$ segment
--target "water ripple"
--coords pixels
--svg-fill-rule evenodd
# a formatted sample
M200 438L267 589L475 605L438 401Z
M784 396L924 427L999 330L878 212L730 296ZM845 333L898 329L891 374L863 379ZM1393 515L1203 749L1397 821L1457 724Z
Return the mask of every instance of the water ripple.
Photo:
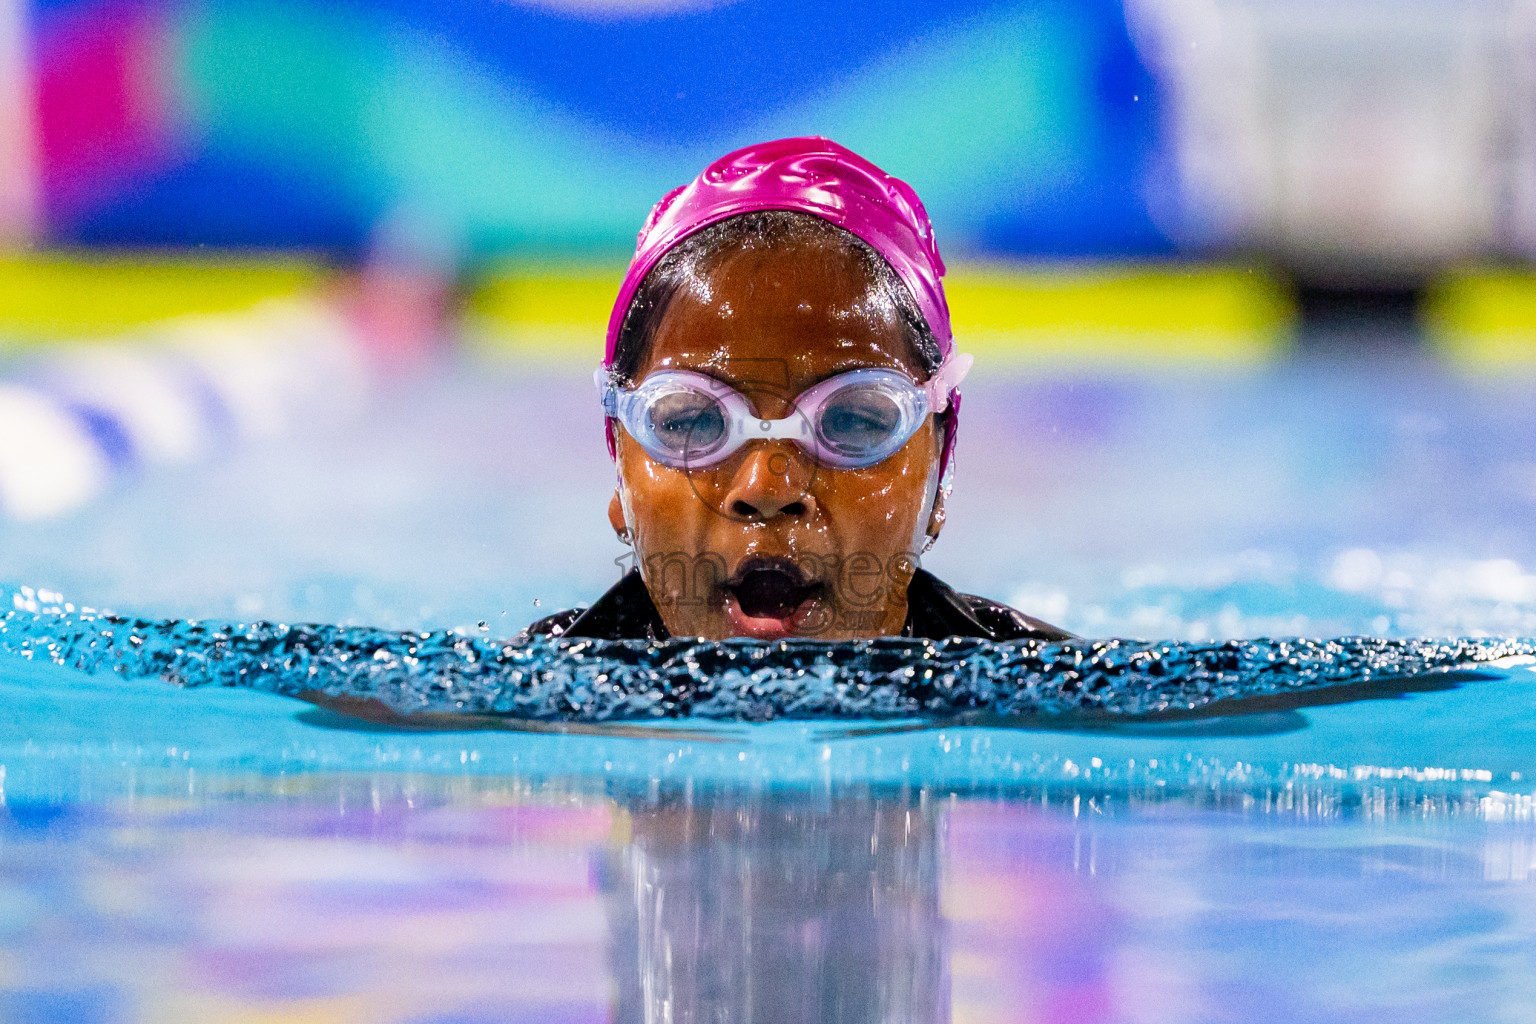
M111 672L127 678L158 678L180 685L242 687L293 696L375 700L397 715L467 714L526 720L588 722L690 718L747 721L793 718L849 719L1106 717L1115 720L1222 711L1246 700L1289 697L1319 703L1351 686L1430 678L1536 655L1536 640L1483 638L1402 640L1365 637L1239 640L1201 643L1087 640L1058 643L884 638L857 642L727 640L613 641L548 638L506 641L452 631L405 633L360 627L143 619L73 607L56 594L25 587L0 591L0 654L45 660L90 673Z

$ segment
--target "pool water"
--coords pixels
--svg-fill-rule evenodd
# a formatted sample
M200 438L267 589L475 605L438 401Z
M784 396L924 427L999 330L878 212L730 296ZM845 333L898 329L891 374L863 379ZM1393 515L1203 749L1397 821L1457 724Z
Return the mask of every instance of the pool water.
M948 799L917 790L844 787L835 792L585 795L515 779L328 778L246 783L238 801L185 796L12 812L5 831L4 935L7 981L0 1008L8 1020L631 1021L677 1020L1266 1021L1528 1020L1534 998L1531 827L1418 815L1309 818L1267 807L1213 810L1182 803L1121 807L1065 795L1062 806L1008 798Z
M649 729L420 732L365 725L268 692L169 685L7 657L0 679L0 1021L1442 1021L1536 1019L1536 677L1519 665L1383 699L1173 722L991 728L860 722L680 723ZM969 384L952 521L925 565L959 588L998 597L1085 635L1189 640L1260 635L1536 635L1536 384L1467 378L1414 354L1341 359L1320 353L1242 375L995 371ZM0 577L131 614L449 628L509 635L528 620L597 595L621 571L604 512L612 479L589 386L579 368L530 371L458 364L384 394L360 428L332 425L133 481L63 521L0 526Z

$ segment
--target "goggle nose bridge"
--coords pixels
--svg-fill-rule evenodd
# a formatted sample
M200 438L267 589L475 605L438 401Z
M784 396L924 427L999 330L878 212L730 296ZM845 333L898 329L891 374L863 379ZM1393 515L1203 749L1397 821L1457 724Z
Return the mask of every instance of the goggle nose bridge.
M799 441L812 437L813 431L809 418L797 408L793 408L788 416L775 419L760 418L749 413L737 415L733 431L743 442L757 439Z

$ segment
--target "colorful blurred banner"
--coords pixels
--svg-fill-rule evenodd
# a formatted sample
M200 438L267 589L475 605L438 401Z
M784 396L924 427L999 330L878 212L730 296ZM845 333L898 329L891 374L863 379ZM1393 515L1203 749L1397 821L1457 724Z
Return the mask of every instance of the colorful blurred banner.
M956 253L1154 254L1170 247L1147 213L1159 120L1157 91L1133 46L1116 0L954 0L891 4L867 0L539 0L326 0L38 0L22 10L11 0L9 23L29 23L44 241L61 244L299 246L346 252L368 248L380 224L407 223L418 244L455 259L489 253L625 251L650 204L716 154L761 138L820 132L858 149L918 187L948 247Z
M859 150L918 187L951 257L1206 257L1278 265L1307 284L1416 288L1450 264L1536 256L1536 3L1523 0L921 0L898 4L863 0L239 0L0 0L0 236L51 245L299 247L347 256L376 253L441 274L498 257L621 259L650 203L720 153L751 140L821 132Z

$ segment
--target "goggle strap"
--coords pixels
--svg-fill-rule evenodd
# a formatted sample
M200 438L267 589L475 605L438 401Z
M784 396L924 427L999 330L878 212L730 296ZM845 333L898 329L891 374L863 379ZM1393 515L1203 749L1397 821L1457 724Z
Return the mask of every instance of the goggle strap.
M930 407L934 413L942 413L948 408L950 395L960 384L966 376L974 363L974 357L969 354L952 351L934 372L925 386L928 395Z
M618 399L617 390L614 386L611 379L611 371L606 367L599 367L594 371L593 380L598 390L601 404L606 416L613 417L617 415L617 405Z

